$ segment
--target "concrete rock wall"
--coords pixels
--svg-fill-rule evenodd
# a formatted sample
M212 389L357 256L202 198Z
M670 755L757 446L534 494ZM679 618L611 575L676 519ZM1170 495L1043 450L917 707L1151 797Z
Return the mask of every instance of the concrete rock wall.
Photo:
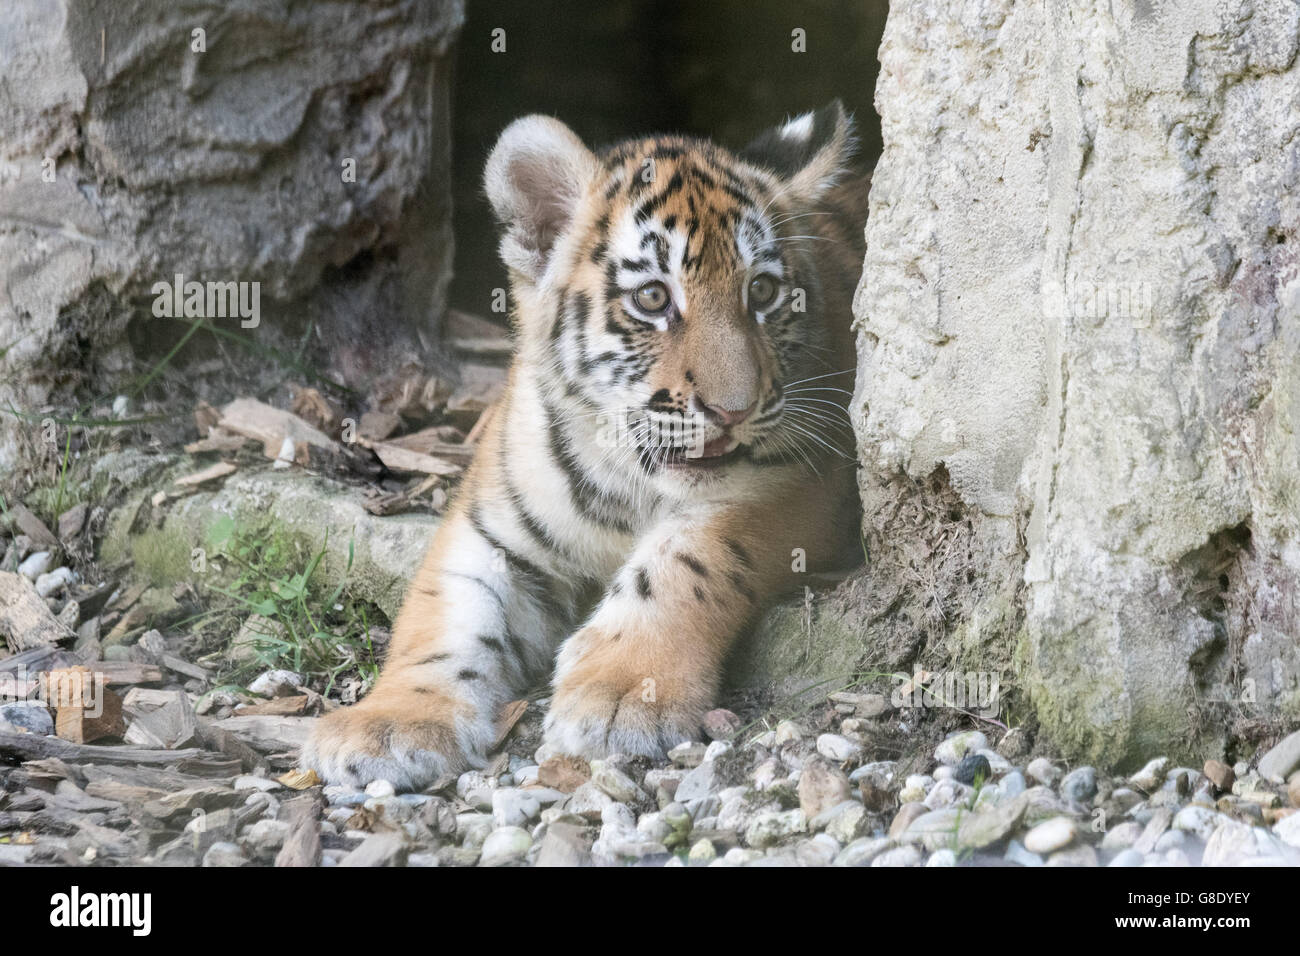
M856 303L860 366L854 408L869 533L908 534L872 525L872 514L893 506L901 475L916 481L944 471L973 527L978 563L953 629L979 627L983 595L1004 593L1008 567L1019 580L1021 615L990 618L1014 631L974 639L1015 646L1014 686L1032 705L1044 731L1072 757L1121 762L1160 750L1205 753L1224 747L1229 727L1295 720L1300 713L1300 397L1300 8L1291 0L1123 0L1111 5L1055 0L898 3L890 10L876 95L885 146L872 186L866 264Z
M312 323L332 369L352 384L432 337L445 305L451 254L448 121L449 49L463 18L462 0L346 0L328 3L120 0L9 0L0 23L0 331L0 402L28 411L81 387L115 387L129 362L123 331L132 318L150 319L151 286L180 272L190 280L260 282L263 329ZM0 427L0 465L12 464L14 419L6 415ZM346 159L355 160L355 182L343 178Z

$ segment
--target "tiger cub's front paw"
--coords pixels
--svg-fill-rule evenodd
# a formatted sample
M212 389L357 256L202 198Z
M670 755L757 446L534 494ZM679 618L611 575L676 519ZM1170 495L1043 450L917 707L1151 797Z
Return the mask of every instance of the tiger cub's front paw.
M594 642L599 649L577 657L557 674L554 696L544 724L545 740L551 747L563 753L593 758L615 753L661 757L674 745L697 738L708 699L697 684L674 673L656 673L653 668L620 658L608 642Z
M431 690L401 694L384 694L378 689L360 703L333 712L319 720L303 750L301 764L312 769L327 783L362 788L374 780L388 780L399 790L419 790L445 773L462 771L483 761L483 752L492 735L490 723L459 719L450 698L438 700L443 706L430 706L441 695Z

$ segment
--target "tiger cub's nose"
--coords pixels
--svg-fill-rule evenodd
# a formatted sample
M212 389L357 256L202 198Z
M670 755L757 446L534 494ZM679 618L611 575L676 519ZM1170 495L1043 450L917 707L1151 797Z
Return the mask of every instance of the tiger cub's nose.
M755 401L745 408L733 411L716 404L708 404L704 406L706 416L716 423L728 428L738 425L750 416L759 404Z

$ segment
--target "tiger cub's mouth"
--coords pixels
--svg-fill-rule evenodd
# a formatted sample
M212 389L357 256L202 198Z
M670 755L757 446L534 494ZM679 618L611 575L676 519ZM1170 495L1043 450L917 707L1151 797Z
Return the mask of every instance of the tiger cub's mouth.
M662 460L665 467L680 469L712 469L721 467L744 456L748 450L736 438L728 434L723 434L705 443L702 447L692 446L679 446L670 448Z

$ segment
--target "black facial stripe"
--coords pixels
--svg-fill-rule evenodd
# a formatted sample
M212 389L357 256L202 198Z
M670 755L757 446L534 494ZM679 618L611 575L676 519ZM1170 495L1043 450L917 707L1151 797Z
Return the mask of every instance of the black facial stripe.
M478 635L478 641L486 647L498 654L503 654L505 651L505 646L501 640L491 635Z
M652 591L650 582L646 569L642 568L637 570L636 575L636 585L638 593L642 599L650 600L652 596Z
M682 189L683 183L681 169L675 170L667 185L658 193L641 203L634 215L634 220L638 225L643 223L672 196Z

